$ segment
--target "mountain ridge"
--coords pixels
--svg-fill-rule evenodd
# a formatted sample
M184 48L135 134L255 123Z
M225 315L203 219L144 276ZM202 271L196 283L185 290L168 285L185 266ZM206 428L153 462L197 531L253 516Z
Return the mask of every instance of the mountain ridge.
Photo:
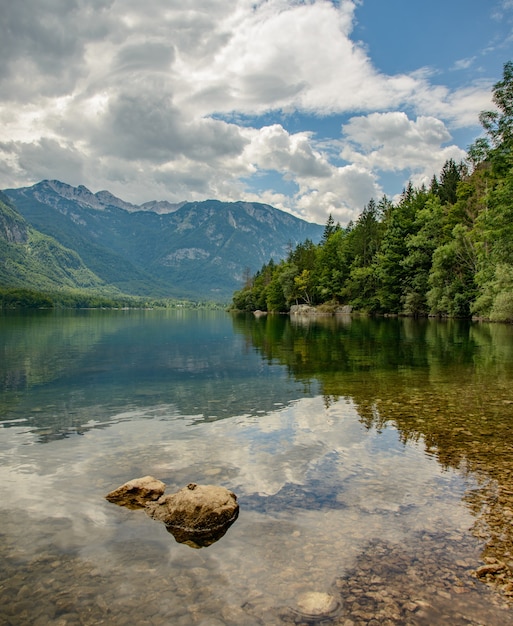
M227 300L240 285L248 270L254 272L271 258L279 262L296 245L306 239L319 242L324 226L307 222L266 204L241 201L227 203L217 200L175 203L164 201L151 201L138 205L126 202L105 190L93 193L83 185L73 187L57 180L45 180L30 187L3 190L5 194L28 223L38 230L78 254L88 268L105 283L125 293L142 296Z

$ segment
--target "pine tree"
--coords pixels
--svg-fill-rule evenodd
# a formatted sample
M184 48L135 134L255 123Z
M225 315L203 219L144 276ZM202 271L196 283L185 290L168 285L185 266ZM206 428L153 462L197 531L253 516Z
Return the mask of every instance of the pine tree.
M322 237L321 242L323 244L325 244L328 240L331 235L335 232L335 222L333 218L331 213L330 213L327 220Z

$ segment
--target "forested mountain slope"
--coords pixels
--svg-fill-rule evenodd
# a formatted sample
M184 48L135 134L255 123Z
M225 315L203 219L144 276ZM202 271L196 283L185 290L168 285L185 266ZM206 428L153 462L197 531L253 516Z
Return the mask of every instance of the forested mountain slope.
M226 301L240 284L245 273L254 271L269 258L283 259L291 248L308 238L318 242L324 227L303 221L267 205L241 202L225 203L213 200L173 205L166 203L146 203L138 207L124 202L106 191L93 194L83 186L75 188L58 181L43 181L31 187L5 191L28 222L40 231L54 238L80 255L85 264L106 283L114 286L125 293L156 297L180 297Z
M66 288L71 289L102 290L105 286L104 282L87 268L77 253L64 247L53 238L39 232L28 224L24 218L17 212L8 197L0 192L0 285L4 288L20 287L42 291L52 291Z

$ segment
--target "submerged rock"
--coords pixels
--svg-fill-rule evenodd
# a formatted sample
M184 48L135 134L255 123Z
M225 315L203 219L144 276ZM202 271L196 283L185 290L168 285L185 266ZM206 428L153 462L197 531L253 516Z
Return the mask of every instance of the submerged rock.
M341 604L335 596L328 593L311 591L302 593L296 600L296 606L287 608L281 615L282 619L288 623L304 624L331 623L335 617L341 610Z
M128 482L107 494L106 499L111 502L132 509L144 508L150 517L164 523L177 542L186 544L194 548L206 547L219 540L238 517L239 508L236 495L224 487L191 483L176 493L164 497L165 484L152 476L145 476Z
M107 494L106 499L111 502L133 509L144 508L148 502L157 500L165 493L165 484L161 481L151 476L144 476L144 477L133 479Z
M327 593L319 592L305 592L298 598L297 605L299 611L305 615L312 616L317 616L328 615L334 612L338 607L338 603L334 596Z
M156 501L147 503L146 511L151 517L164 523L169 531L178 542L187 544L193 547L202 547L213 543L223 536L232 523L237 519L239 511L236 494L223 487L212 485L199 485L191 483L174 494L163 496Z
M221 539L236 519L236 517L223 526L219 527L212 531L192 532L183 530L177 527L171 526L166 526L167 531L173 536L177 543L185 544L192 548L197 549L209 546Z

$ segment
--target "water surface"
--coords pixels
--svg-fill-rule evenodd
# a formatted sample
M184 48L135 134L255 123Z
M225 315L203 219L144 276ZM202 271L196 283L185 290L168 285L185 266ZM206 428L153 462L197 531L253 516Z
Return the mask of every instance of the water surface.
M388 319L320 319L232 317L220 312L154 311L87 311L4 315L0 317L0 447L0 622L8 624L166 624L201 625L288 624L513 624L510 581L513 564L513 462L513 328L503 325ZM197 551L175 541L162 525L144 514L107 503L104 495L129 479L149 474L166 482L170 494L190 482L224 485L238 494L240 517L219 542Z

